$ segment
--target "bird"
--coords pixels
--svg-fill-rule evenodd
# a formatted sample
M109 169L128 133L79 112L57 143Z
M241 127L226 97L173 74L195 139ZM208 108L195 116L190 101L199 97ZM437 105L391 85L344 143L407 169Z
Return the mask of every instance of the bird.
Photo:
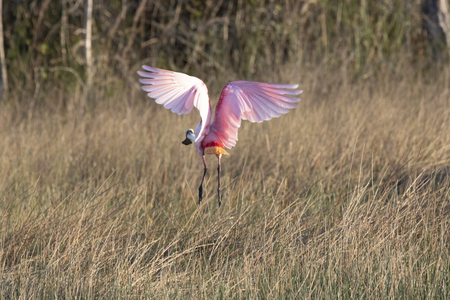
M148 93L147 95L166 108L179 115L190 113L193 107L197 108L200 114L200 121L195 129L187 129L182 144L189 145L193 143L202 159L203 165L203 173L198 190L199 199L198 204L200 205L203 198L203 184L207 169L205 155L216 155L218 162L217 170L218 174L218 206L221 207L222 201L220 183L221 159L222 155L229 155L225 148L230 149L235 146L238 139L238 130L241 125L241 120L260 123L289 112L289 109L295 108L300 99L293 96L301 95L302 90L298 90L298 84L279 84L244 81L233 81L226 84L221 93L215 109L214 119L211 123L212 111L207 87L201 79L182 73L143 65L142 68L146 71L137 71L142 90Z

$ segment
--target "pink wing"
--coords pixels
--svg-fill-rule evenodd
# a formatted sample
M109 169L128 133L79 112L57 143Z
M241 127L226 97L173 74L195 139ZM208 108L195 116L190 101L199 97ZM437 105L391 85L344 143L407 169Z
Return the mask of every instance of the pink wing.
M288 113L288 109L295 108L300 99L292 97L290 95L297 95L301 94L302 90L293 90L299 86L295 84L273 84L256 82L238 81L227 83L222 92L215 111L215 116L210 128L221 140L225 147L229 148L234 147L238 138L238 129L241 124L241 119L259 123L265 120L270 120L271 118L278 117L282 114Z
M164 107L179 115L184 114L188 114L194 106L199 110L202 122L200 130L196 134L198 139L206 134L204 131L205 127L209 126L211 117L211 111L207 87L201 79L181 73L150 67L143 65L143 69L153 73L140 71L136 72L143 78L138 79L143 84L151 84L149 85L144 85L140 88L148 93L149 97L156 99L156 103L164 105Z

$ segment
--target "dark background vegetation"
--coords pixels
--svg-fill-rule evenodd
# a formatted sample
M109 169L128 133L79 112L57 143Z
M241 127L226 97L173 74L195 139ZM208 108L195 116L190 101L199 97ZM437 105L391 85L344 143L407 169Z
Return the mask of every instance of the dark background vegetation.
M160 1L94 0L92 19L92 44L95 85L102 88L127 87L135 83L135 71L143 64L187 72L203 77L208 85L223 76L253 80L264 80L264 74L275 76L289 64L299 68L324 68L329 72L343 70L346 77L355 78L390 69L399 72L403 65L412 65L414 70L421 71L437 64L442 65L448 61L444 31L439 24L438 9L439 0L394 0L372 1L367 0L247 1L242 0L228 1L182 1L176 0ZM6 60L10 88L33 94L40 88L50 85L72 91L73 86L86 83L85 39L86 1L68 0L16 1L3 1L3 14Z

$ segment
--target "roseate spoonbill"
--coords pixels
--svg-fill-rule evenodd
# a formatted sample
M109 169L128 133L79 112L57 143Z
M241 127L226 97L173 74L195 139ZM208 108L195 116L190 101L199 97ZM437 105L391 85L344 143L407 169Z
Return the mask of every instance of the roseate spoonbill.
M289 112L288 109L295 108L300 99L293 97L300 94L302 90L296 90L298 84L274 84L257 82L237 81L228 83L223 89L216 107L214 119L211 123L211 109L207 87L203 81L198 78L181 73L151 67L143 65L143 69L151 72L137 71L142 78L138 79L144 85L140 88L148 93L148 97L156 99L156 103L161 104L166 108L179 115L189 113L194 106L199 110L201 119L195 130L189 129L185 131L186 139L182 142L185 146L194 143L202 159L204 168L202 178L198 189L199 193L199 205L202 201L203 191L202 187L207 168L205 155L214 154L218 157L218 194L219 208L221 205L220 176L221 165L220 161L222 155L229 155L225 149L234 147L238 138L238 129L241 124L241 119L259 123Z

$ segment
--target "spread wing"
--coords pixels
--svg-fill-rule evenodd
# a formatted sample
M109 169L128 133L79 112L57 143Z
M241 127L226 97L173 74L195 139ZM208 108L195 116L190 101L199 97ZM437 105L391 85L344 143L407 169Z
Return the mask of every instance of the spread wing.
M208 132L205 132L205 128L209 126L211 117L211 111L207 87L201 79L181 73L155 68L143 65L143 69L151 72L137 71L142 78L138 79L144 85L140 88L148 93L148 96L155 99L156 103L164 105L164 107L179 115L184 114L188 114L194 106L199 110L201 118L200 132L196 132L196 141L203 138Z
M259 123L265 120L270 120L271 118L278 117L282 114L288 113L288 109L295 108L300 99L292 97L301 94L302 90L294 90L299 86L295 84L273 84L256 82L238 81L227 83L222 92L215 111L215 116L210 128L221 140L225 147L229 148L234 147L238 138L238 129L241 124L241 119Z

